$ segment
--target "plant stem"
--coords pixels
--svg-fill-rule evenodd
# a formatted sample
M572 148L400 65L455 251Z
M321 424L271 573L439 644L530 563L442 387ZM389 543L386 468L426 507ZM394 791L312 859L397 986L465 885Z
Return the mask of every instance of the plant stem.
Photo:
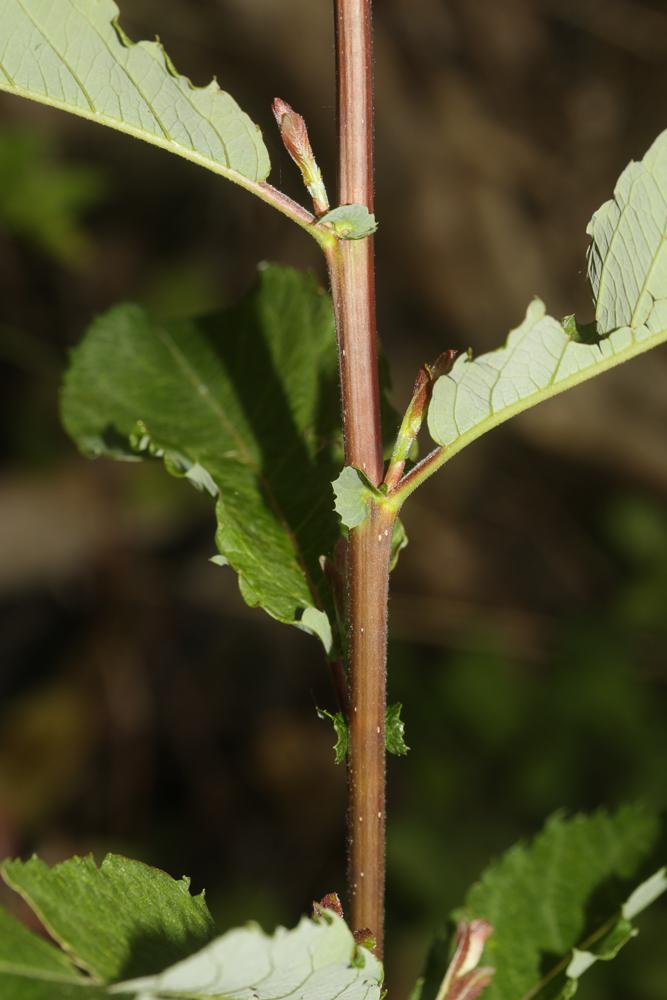
M382 956L384 921L385 846L385 741L387 606L392 529L395 516L393 511L374 506L370 518L351 532L349 556L349 606L350 610L349 661L350 670L348 784L349 891L352 929L369 928L376 942L376 954Z
M370 519L350 532L348 554L349 699L348 810L350 922L354 930L368 928L376 939L376 953L382 954L384 913L385 744L387 593L394 512L374 508ZM346 463L362 469L376 486L383 478L375 304L375 282L372 238L352 241L339 240L325 248L331 283L338 336ZM361 204L373 209L373 185L372 0L335 0L339 137L339 204Z

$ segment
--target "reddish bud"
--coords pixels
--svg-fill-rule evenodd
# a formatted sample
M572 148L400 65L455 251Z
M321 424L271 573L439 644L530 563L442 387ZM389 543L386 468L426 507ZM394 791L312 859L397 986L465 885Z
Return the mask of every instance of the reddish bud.
M356 944L370 951L374 951L377 943L373 932L368 928L363 928L354 932L353 935Z
M484 920L477 919L470 922L461 922L457 927L455 952L438 994L438 1000L476 1000L490 983L495 971L492 967L478 967L486 941L493 932L492 926Z
M454 349L450 349L441 353L436 360L431 366L427 366L428 371L432 382L435 382L440 376L450 373L454 363L460 352Z
M324 911L331 911L336 913L339 917L344 918L343 908L337 893L333 892L327 894L318 902L313 902L313 917L321 916Z
M287 102L279 98L275 98L272 105L273 114L278 125L283 143L287 151L300 170L304 182L311 196L316 214L321 215L328 211L329 207L328 199L320 171L312 150L305 121Z
M289 104L277 97L273 102L272 108L274 116L280 130L282 140L288 152L300 169L304 163L314 159L305 121L302 116L295 112Z
M495 970L491 967L481 967L462 978L456 981L451 990L447 995L447 1000L476 1000L481 994L491 983Z

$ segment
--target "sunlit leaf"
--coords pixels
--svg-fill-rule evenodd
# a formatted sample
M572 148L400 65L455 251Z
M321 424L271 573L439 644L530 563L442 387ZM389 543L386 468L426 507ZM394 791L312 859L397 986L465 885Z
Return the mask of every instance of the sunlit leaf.
M476 358L461 355L450 372L436 381L428 414L428 428L434 440L445 448L443 462L496 425L544 400L663 343L667 337L667 132L662 132L640 163L631 163L620 176L612 199L595 212L587 231L593 240L588 252L588 267L595 303L595 323L582 326L571 317L562 323L547 315L542 301L534 299L523 322L511 332L504 347Z
M118 24L119 10L113 0L0 0L0 89L58 108L137 137L184 157L233 180L264 181L270 170L269 158L258 128L216 81L199 88L178 73L159 41L131 42Z
M344 995L347 1000L379 1000L383 967L371 953L357 943L341 916L324 909L315 920L304 918L293 931L280 928L271 936L252 924L217 936L202 896L190 896L187 880L175 881L162 872L117 856L108 856L98 869L91 858L75 858L51 869L38 860L5 863L2 871L7 882L20 892L59 946L42 940L0 909L0 994L3 1000L154 1000L173 996L185 1000L270 1000L278 995L286 1000L335 1000Z

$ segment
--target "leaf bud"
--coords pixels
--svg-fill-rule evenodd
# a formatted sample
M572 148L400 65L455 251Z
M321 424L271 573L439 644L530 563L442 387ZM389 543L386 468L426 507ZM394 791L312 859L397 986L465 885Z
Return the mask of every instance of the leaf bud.
M288 103L279 98L275 98L272 105L273 114L278 125L283 143L287 151L300 170L304 183L312 198L316 215L320 216L329 210L328 198L320 170L315 159L311 146L305 121Z

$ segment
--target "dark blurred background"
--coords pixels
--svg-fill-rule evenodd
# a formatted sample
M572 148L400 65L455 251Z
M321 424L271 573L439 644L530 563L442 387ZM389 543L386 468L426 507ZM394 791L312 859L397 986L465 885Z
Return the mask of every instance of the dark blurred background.
M85 462L59 428L56 393L68 352L93 316L119 299L139 300L169 318L232 301L253 283L257 261L270 259L322 270L317 249L301 232L244 193L173 156L61 114L3 97L0 111L0 856L36 851L49 861L90 850L127 852L207 887L210 906L223 926L255 916L266 926L293 922L315 897L344 886L344 771L332 765L332 731L316 718L315 706L335 707L315 641L243 606L232 574L207 562L214 549L212 504L155 466ZM454 906L490 856L536 830L549 813L640 799L665 807L667 639L667 354L662 348L516 420L469 449L412 499L404 515L411 542L392 581L390 696L403 702L411 755L390 762L388 977L394 996L405 996L420 966L432 926ZM403 408L418 366L449 347L485 349L498 345L538 293L553 315L591 316L585 273L586 224L629 159L638 158L667 123L667 3L642 0L382 0L376 4L378 276L380 331L394 374L394 401ZM296 172L277 142L269 102L278 94L303 113L331 191L335 173L332 15L329 0L136 0L124 11L124 27L133 38L159 34L180 70L202 84L215 74L262 128L273 158L273 182L302 199ZM667 995L667 965L658 950L667 929L664 907L645 917L645 931L609 969L594 972L581 990L588 997L651 1000Z

